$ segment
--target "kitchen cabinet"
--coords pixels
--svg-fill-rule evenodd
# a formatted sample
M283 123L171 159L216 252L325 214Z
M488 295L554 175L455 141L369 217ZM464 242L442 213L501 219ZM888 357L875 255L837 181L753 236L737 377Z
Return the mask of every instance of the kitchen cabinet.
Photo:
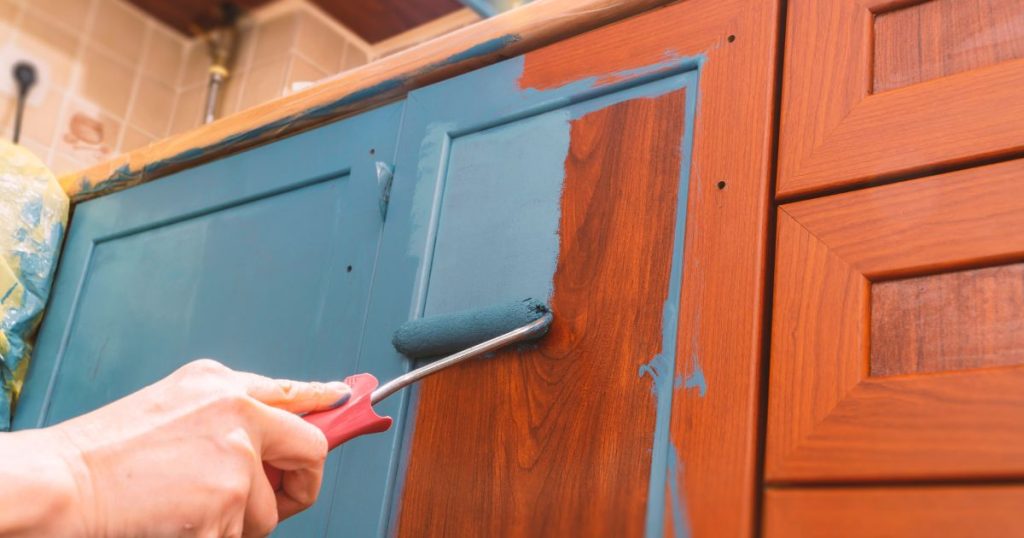
M1024 474L1024 400L1020 399L1024 385L1024 265L1024 191L1021 187L1024 107L1019 85L1024 79L1024 4L1017 0L896 2L872 0L794 1L789 3L778 152L776 242L765 443L764 537L866 536L998 537L1020 535L1020 484Z
M361 346L366 335L388 334L401 320L390 320L386 327L364 323L382 230L376 162L393 158L402 106L401 102L328 126L76 206L49 307L14 424L16 429L49 425L99 407L163 377L191 359L210 356L232 367L275 377L314 380L336 379L365 370L386 379L405 371L406 361L394 352L367 355ZM280 535L303 536L321 534L331 517L374 526L385 503L395 429L388 433L354 441L331 454L325 473L321 503L281 526ZM347 498L336 513L328 513L335 494ZM385 414L399 408L398 400L377 407ZM367 477L354 493L353 478Z
M766 195L764 180L775 6L765 2L684 2L590 32L408 94L394 182L411 198L392 197L392 212L416 214L406 252L423 260L416 315L431 315L529 296L548 300L556 318L549 334L534 346L501 352L421 382L410 409L416 420L403 453L401 490L396 493L395 531L404 536L744 536L751 531L759 338L760 280Z
M79 197L100 196L78 206L18 425L49 424L106 402L165 374L196 355L214 356L231 366L282 377L330 379L365 370L388 379L412 366L391 348L390 333L404 320L528 297L547 300L556 317L544 340L452 368L377 406L399 420L388 434L352 441L331 457L324 493L312 511L282 526L278 535L529 536L560 535L749 536L756 528L762 362L779 6L774 0L687 0L606 25L600 8L569 37L545 18L530 51L401 94L403 101L153 181L149 178L192 154L166 157L192 140L208 140L216 152L244 135L221 136L213 126L128 156L125 183L143 183L110 195L125 184L84 181L73 187ZM386 58L364 70L369 77L402 65L415 77L518 43L519 33L472 44L449 59L424 67ZM356 97L345 95L250 131L255 137L355 106ZM355 92L374 105L409 79L398 78ZM388 200L381 200L388 173L377 177L378 161L394 172ZM480 24L500 27L519 16L515 10ZM544 13L557 3L538 3L521 9ZM138 164L139 156L161 155L159 163ZM264 106L253 117L273 116Z

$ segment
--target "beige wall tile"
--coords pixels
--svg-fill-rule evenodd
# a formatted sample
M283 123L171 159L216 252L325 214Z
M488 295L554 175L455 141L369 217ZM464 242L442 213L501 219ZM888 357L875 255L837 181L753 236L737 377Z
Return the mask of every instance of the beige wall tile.
M324 21L308 12L300 12L298 16L298 29L295 49L300 54L325 73L333 73L339 64L346 44L345 38L339 34Z
M81 40L79 35L53 23L45 16L33 10L28 10L22 16L19 28L19 32L23 35L32 37L61 54L73 58L77 53Z
M65 174L77 171L87 167L86 164L70 155L59 152L54 152L48 165L51 170L54 174L59 176Z
M64 92L52 87L45 94L44 98L39 102L30 101L25 108L22 125L22 136L26 136L41 142L52 143L59 119L65 96Z
M294 84L307 82L312 83L321 80L329 74L324 70L300 57L297 56L292 59L285 85L285 92L290 93L296 90Z
M175 134L186 131L200 125L201 121L201 117L206 88L204 84L200 83L189 88L184 89L178 93L175 107L171 124L170 133Z
M240 98L243 89L246 83L246 72L234 72L228 80L223 90L223 96L220 104L219 113L219 117L229 115L239 110Z
M184 57L185 41L170 32L172 31L159 27L155 27L151 29L141 67L143 73L170 86L176 86L178 82L178 76Z
M143 49L144 38L148 27L146 19L126 3L116 0L94 0L98 2L89 39L93 42L103 47L109 52L133 65L139 62Z
M106 111L120 118L126 117L136 72L127 65L113 58L103 51L93 48L88 48L84 54L80 69L79 83L74 92L85 100L97 105Z
M46 163L49 163L49 158L51 146L49 142L45 143L28 138L22 138L18 143L30 151L39 158Z
M118 152L126 152L145 146L156 139L148 134L132 126L128 126L125 130Z
M22 9L21 5L13 0L0 0L0 22L5 22L9 27L14 25ZM11 31L7 28L0 28L0 32ZM7 36L4 34L0 34L0 42Z
M201 82L205 82L207 79L210 61L206 46L201 40L194 40L186 46L185 56L182 77L179 83L180 87L189 87Z
M290 54L295 42L295 38L297 27L297 15L293 12L281 15L259 25L256 30L256 40L251 61L251 66L264 65L274 58Z
M88 165L99 162L116 154L122 123L121 121L89 102L71 98L65 107L58 129L56 142L54 149L56 153L61 153Z
M62 25L65 29L80 32L88 18L93 0L30 0L27 4L30 13L35 13L54 23Z
M162 137L166 135L171 122L176 93L175 89L165 85L149 77L144 76L139 82L128 119L128 124L158 137Z
M74 52L69 53L54 46L45 40L29 33L19 32L14 38L13 46L23 58L36 64L39 70L40 82L36 88L36 92L44 90L49 91L49 87L68 88L71 84L76 67L76 56ZM30 95L30 99L36 98ZM51 37L50 41L56 40Z
M0 95L0 137L6 140L11 140L13 132L13 124L16 104L13 96L5 95Z
M283 96L289 63L289 57L281 57L261 65L256 65L249 70L245 77L245 84L239 101L239 110L244 110L278 97Z
M367 53L352 44L347 44L338 69L339 72L358 67L367 63L368 59Z

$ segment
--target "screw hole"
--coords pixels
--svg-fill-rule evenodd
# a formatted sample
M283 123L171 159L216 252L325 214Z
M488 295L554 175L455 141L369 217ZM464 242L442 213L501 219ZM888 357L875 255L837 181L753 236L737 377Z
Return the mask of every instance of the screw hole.
M724 181L719 181L717 184L717 188L720 190L724 190L726 186L726 182Z
M352 265L348 265L346 269L347 272L352 272L353 268L353 266Z
M371 148L369 151L370 156L375 154L375 148Z
M731 35L728 35L727 40L730 43L734 42L737 36L729 34Z

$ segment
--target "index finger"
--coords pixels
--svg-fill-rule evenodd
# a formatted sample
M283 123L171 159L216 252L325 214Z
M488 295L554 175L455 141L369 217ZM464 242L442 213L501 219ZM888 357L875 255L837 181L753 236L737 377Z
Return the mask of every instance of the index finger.
M335 381L325 383L317 382L304 382L282 379L274 379L246 372L237 372L243 382L249 396L265 404L294 413L304 413L333 408L344 402L351 394L351 388L343 382Z

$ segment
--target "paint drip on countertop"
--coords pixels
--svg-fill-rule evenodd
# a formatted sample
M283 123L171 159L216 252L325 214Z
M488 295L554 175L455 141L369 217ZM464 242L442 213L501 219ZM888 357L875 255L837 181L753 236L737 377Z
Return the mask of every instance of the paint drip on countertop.
M52 172L34 155L23 147L0 141L0 380L2 387L0 398L0 430L10 430L12 410L20 391L28 366L32 343L48 297L68 215L69 201Z

